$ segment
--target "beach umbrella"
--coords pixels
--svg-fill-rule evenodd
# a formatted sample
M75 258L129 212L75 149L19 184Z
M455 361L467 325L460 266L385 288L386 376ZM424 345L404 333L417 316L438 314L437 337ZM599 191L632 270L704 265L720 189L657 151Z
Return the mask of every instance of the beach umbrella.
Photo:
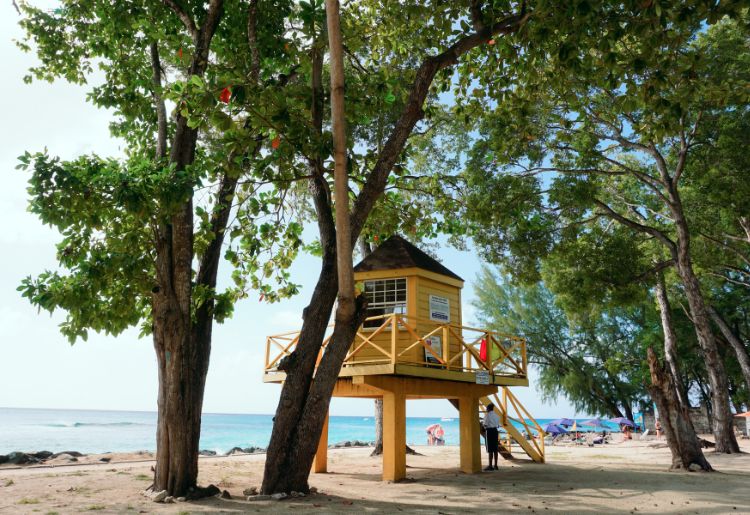
M585 425L595 427L604 428L606 429L607 427L600 418L596 418L589 420L582 423L582 425Z
M555 435L564 434L568 432L567 430L553 423L548 423L544 428L545 432L551 434Z
M571 427L574 423L574 420L567 418L559 418L561 419L556 419L551 421L550 424L553 424L559 426Z
M619 417L615 418L612 418L608 420L611 422L619 425L623 425L633 427L635 426L634 422L624 417Z

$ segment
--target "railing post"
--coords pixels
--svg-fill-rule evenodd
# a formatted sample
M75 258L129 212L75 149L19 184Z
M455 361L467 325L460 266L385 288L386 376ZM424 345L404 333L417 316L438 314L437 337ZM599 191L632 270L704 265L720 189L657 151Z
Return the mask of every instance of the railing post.
M507 387L502 387L501 401L503 414L503 418L502 422L504 426L508 424L508 420L507 397Z
M522 348L522 364L523 368L522 372L525 378L527 375L527 353L526 342L525 337L522 341L521 350Z
M446 369L450 368L448 364L450 358L450 354L449 349L450 348L449 341L449 331L447 326L443 324L442 331L442 358L445 363Z
M397 331L398 323L397 314L393 314L391 317L391 363L395 366L397 359L397 344L398 338Z
M270 357L270 351L271 337L267 337L266 341L265 360L264 368L264 372L268 370L269 361Z
M485 364L488 371L493 372L492 359L492 347L494 343L492 338L488 331L484 335L485 340L487 344L486 347L487 351L485 360Z

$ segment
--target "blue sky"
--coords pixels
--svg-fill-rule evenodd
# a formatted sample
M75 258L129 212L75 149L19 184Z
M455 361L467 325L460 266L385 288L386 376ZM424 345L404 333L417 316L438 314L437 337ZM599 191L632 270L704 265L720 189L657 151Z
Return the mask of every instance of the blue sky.
M0 88L0 142L0 169L3 175L3 186L0 190L0 245L3 249L0 270L0 364L0 407L138 410L155 410L157 386L156 365L151 339L139 339L135 329L116 337L92 334L88 341L70 346L56 329L64 315L39 313L15 290L22 278L56 266L55 245L60 236L26 211L26 175L15 169L17 157L26 150L37 151L47 147L52 155L69 158L88 152L110 157L120 154L118 142L110 138L108 131L109 114L85 103L85 89L62 82L24 84L22 78L35 59L17 49L11 40L20 36L16 14L10 2L0 3L0 57L6 70ZM301 312L308 300L318 269L317 259L303 255L292 268L293 280L303 285L300 296L271 306L252 297L238 305L233 319L216 326L204 406L205 412L268 413L275 411L280 386L264 384L261 378L266 335L299 328ZM466 324L473 322L473 281L481 265L474 253L445 248L437 252L446 266L465 278L463 317ZM575 415L574 411L564 399L545 406L533 388L513 389L531 413L541 418ZM409 401L407 409L410 416L455 416L455 410L445 401ZM372 411L371 400L334 399L331 413L339 415L369 415Z

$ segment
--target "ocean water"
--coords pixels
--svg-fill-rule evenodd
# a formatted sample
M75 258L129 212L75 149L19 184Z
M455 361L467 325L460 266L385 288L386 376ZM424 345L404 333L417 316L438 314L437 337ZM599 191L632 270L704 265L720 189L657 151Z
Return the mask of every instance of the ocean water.
M119 452L155 449L156 412L0 408L0 455L15 451L31 451L48 450L54 452L69 450L87 453ZM203 413L200 448L223 453L234 447L267 447L272 427L272 415L246 414L221 414ZM331 416L329 423L329 444L353 440L370 441L375 439L373 417L353 416ZM445 430L446 445L459 445L459 422L457 417L451 418L408 417L406 426L408 444L426 445L425 427L439 422ZM552 419L536 419L542 426Z

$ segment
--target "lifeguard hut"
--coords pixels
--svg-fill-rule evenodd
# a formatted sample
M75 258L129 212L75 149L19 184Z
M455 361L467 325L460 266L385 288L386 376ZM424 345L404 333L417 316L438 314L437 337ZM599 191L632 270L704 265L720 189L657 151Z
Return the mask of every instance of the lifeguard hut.
M399 480L406 476L406 400L444 398L458 408L460 424L460 469L468 474L481 471L481 450L479 413L489 401L497 407L505 433L503 444L508 452L517 444L533 461L544 462L543 430L509 390L510 386L528 386L526 344L524 338L463 326L461 307L463 279L400 236L392 236L354 268L355 280L368 296L368 316L356 336L346 357L334 391L334 397L383 398L383 480ZM279 361L294 350L300 333L293 332L267 337L264 382L283 382L285 374L277 369ZM326 421L313 468L315 472L327 472L328 425Z

